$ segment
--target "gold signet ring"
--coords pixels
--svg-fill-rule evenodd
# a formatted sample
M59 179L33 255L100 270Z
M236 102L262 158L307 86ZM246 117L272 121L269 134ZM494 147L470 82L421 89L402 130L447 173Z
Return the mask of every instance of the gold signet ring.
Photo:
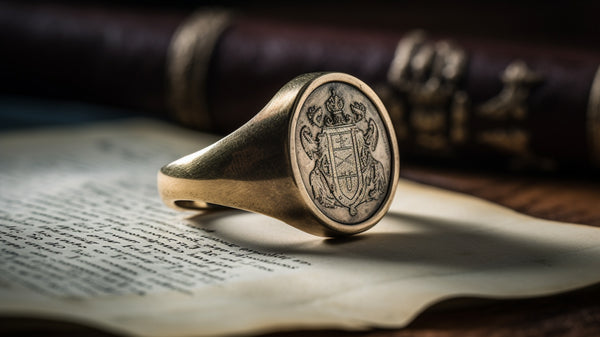
M396 189L399 173L399 157L396 139L390 119L384 106L372 89L355 77L341 73L309 73L297 77L285 85L257 115L239 129L211 146L175 161L163 167L158 174L158 188L163 201L171 208L205 210L227 207L245 210L270 216L311 234L322 236L350 235L364 231L375 225L388 210Z

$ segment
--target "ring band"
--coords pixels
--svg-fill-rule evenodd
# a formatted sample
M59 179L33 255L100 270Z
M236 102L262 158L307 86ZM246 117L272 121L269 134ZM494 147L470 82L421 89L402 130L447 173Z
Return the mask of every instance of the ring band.
M158 172L158 188L163 201L170 207L181 210L208 210L222 208L236 208L270 216L311 234L322 236L335 236L356 234L374 226L387 212L395 192L399 174L399 157L396 139L390 119L384 106L373 90L357 78L341 73L310 73L299 76L286 84L254 118L234 132L211 146L166 165Z

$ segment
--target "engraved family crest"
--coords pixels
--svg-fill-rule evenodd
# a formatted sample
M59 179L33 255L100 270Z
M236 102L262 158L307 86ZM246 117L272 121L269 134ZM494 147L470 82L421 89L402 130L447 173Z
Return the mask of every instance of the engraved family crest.
M350 105L350 113L344 112L345 103L332 87L330 97L324 102L325 112L321 106L309 106L306 112L310 125L304 125L300 131L301 144L305 152L314 163L309 179L314 200L325 207L332 208L341 207L348 208L349 215L353 216L357 214L357 208L360 204L377 199L384 194L387 183L384 173L383 165L372 156L376 148L379 136L379 132L376 124L371 118L366 119L366 106L358 101Z

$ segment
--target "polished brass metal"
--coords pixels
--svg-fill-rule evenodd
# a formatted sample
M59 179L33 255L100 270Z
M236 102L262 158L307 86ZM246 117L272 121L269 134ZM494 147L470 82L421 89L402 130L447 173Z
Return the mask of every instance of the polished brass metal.
M385 107L375 93L359 79L343 73L312 73L299 76L286 84L254 118L233 133L207 148L189 155L163 167L158 174L159 191L165 203L175 209L192 209L208 211L225 207L246 210L271 216L309 233L322 236L335 236L359 233L375 225L387 212L395 192L399 173L399 157L396 138Z

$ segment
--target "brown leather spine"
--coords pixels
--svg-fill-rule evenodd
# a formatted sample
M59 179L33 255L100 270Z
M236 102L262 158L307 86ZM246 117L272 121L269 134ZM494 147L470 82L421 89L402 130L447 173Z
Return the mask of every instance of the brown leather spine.
M357 29L339 30L314 25L290 24L283 22L256 19L251 17L239 17L223 35L214 52L210 73L210 110L213 116L217 130L226 132L234 129L259 110L282 85L298 74L319 71L335 71L349 73L371 84L385 81L386 75L400 34L378 34Z
M425 78L409 77L405 82L413 87L404 91L394 85L389 78L390 67L398 42L408 37L411 32L383 32L334 28L325 26L294 24L272 20L257 20L247 17L238 19L223 35L215 50L210 71L210 110L217 131L226 132L233 130L251 117L270 97L273 92L295 74L314 71L339 71L353 74L376 88L386 88L391 97L383 97L396 125L403 154L442 158L456 158L473 161L488 160L544 169L552 169L558 166L578 167L589 166L597 149L591 147L588 110L591 89L600 60L595 52L573 52L533 46L478 40L453 40L452 45L464 53L464 65L451 90L450 97L437 97L436 92L426 93L427 80L432 78L432 68L425 69ZM455 131L452 108L460 94L467 98L464 104L466 116L462 128L466 138L461 141L453 141L452 136ZM442 127L437 130L428 130L427 119L435 119L436 112L442 120ZM447 39L432 38L421 41L421 46L435 47ZM423 134L433 139L419 142L419 137ZM517 86L516 93L510 96L511 86ZM401 115L394 116L394 110L403 110ZM525 78L520 78L519 71L526 71ZM423 118L416 115L425 109Z
M166 80L165 69L167 50L174 31L188 14L155 9L108 7L97 5L15 2L0 2L0 77L0 92L6 93L81 100L141 110L156 114L166 112Z
M196 95L205 97L208 109L196 112L210 122L210 130L223 133L231 131L249 120L285 82L301 73L320 71L346 72L362 79L380 93L395 123L404 159L414 156L455 160L476 164L487 163L544 169L563 167L597 167L600 160L600 87L597 72L600 61L597 51L579 50L486 40L455 38L453 42L442 36L429 37L401 29L375 30L349 25L339 26L297 20L293 22L261 16L239 15L222 32L209 55L204 85L187 84L188 88L205 88ZM178 113L169 110L168 55L172 54L174 36L191 13L164 10L116 7L101 7L92 5L0 2L0 41L4 47L0 55L1 92L77 99L109 104L177 117ZM402 60L403 49L409 59ZM194 120L186 112L186 120Z

